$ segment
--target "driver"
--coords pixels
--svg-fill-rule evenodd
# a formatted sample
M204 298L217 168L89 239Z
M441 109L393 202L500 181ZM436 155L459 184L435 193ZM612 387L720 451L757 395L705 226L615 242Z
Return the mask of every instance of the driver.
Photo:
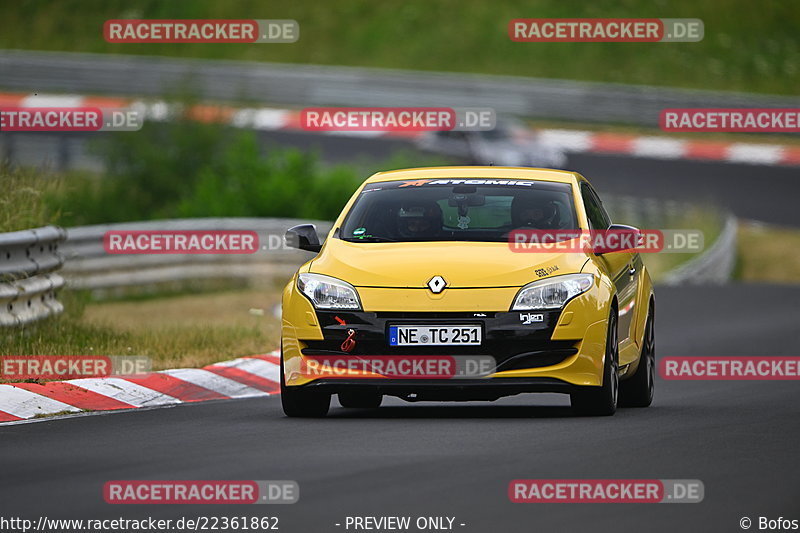
M558 223L558 211L554 202L545 198L534 198L523 196L518 196L514 198L511 207L511 216L514 227L521 229L557 229Z
M433 238L440 233L443 223L443 214L441 209L437 203L433 202L431 203L407 205L400 208L397 215L398 219L398 232L402 237L417 240Z

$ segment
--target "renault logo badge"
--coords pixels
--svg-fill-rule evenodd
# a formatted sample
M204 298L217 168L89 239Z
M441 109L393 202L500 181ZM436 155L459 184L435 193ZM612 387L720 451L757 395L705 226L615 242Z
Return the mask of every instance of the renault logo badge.
M447 285L447 283L442 276L437 275L430 279L427 285L430 290L435 294L441 293Z

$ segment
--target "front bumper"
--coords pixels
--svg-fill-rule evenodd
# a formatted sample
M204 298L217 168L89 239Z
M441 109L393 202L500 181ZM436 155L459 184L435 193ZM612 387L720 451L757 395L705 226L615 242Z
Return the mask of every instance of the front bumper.
M605 335L605 323L590 324L582 338L563 339L554 334L562 321L562 311L530 312L412 312L314 312L320 335L315 339L298 339L284 333L282 348L287 386L311 386L335 393L342 390L368 389L409 399L419 397L445 399L490 399L523 392L569 392L576 386L596 386L602 383L602 358ZM495 362L494 374L478 379L421 380L381 378L375 379L375 375L352 372L335 378L311 376L301 371L306 357L315 356L355 357L410 356L438 356L450 357L491 356ZM481 325L483 341L480 346L451 346L403 347L389 346L387 342L389 325ZM349 352L342 351L342 343L348 336L348 330L354 330L355 347ZM530 314L542 316L530 321Z

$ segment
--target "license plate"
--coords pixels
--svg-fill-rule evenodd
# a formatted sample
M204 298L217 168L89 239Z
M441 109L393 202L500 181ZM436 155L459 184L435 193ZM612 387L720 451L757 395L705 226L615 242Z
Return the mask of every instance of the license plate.
M428 346L441 345L481 345L482 331L479 325L430 326L398 325L389 327L389 346L411 346L424 345Z

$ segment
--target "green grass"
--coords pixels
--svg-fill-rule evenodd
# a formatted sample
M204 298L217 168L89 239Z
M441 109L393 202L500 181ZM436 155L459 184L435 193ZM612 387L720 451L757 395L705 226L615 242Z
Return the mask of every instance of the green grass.
M276 348L280 337L278 321L271 313L271 307L277 303L279 291L272 289L258 289L162 298L146 301L95 303L89 301L88 294L63 291L59 296L65 307L64 314L21 328L0 329L0 355L128 355L151 357L153 370L181 367L199 367L215 362L240 356L268 352ZM259 305L268 307L261 317L248 311Z
M62 187L62 181L60 177L32 170L12 169L0 165L0 228L0 232L7 232L39 227L57 222L60 216L58 208L49 201L49 196L58 194Z
M0 6L0 47L7 48L131 54L379 67L497 74L785 94L796 94L800 77L800 4L794 0L755 2L751 0L724 0L716 1L676 0L656 2L649 0L615 0L579 3L560 0L459 0L383 2L363 0L268 2L253 0L166 2L159 0L20 0ZM108 44L102 36L103 21L114 18L205 18L296 19L300 25L300 40L292 44ZM514 43L507 37L507 23L514 18L576 18L581 17L632 17L701 18L705 24L705 39L698 43Z
M65 416L70 415L77 414L72 411L68 410L58 411L60 412L50 413L44 413L35 415L32 419L44 419L48 418ZM92 410L86 409L81 409L81 412L92 412Z
M800 229L751 222L741 221L738 229L737 248L738 260L737 264L736 279L747 282L796 283L800 280Z

